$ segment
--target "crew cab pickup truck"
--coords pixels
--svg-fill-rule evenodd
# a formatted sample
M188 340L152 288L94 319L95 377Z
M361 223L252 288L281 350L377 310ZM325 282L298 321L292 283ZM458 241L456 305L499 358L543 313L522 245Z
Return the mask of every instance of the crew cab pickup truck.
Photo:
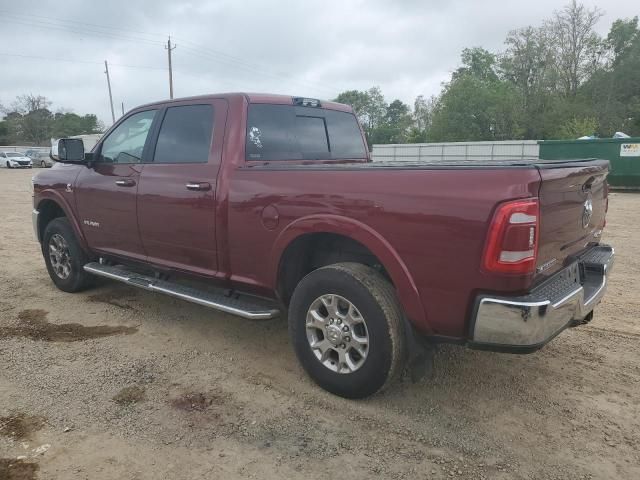
M564 329L589 321L604 293L615 255L611 247L600 243L607 209L607 161L592 159L548 162L535 160L442 162L409 164L371 162L362 130L350 106L305 98L260 94L222 94L164 101L138 107L119 119L88 154L78 139L61 139L58 146L59 164L34 176L33 224L51 280L63 291L76 292L88 287L97 275L251 319L270 319L286 311L292 345L304 369L323 389L354 399L376 393L435 343L449 342L480 349L525 353L538 349Z

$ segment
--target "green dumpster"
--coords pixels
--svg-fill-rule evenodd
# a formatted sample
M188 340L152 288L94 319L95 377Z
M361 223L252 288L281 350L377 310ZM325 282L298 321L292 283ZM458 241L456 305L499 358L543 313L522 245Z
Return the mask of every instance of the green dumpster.
M610 160L611 170L607 180L612 187L635 189L640 189L640 136L632 138L612 138L577 140L555 140L539 141L539 159L558 160L584 158L598 158Z

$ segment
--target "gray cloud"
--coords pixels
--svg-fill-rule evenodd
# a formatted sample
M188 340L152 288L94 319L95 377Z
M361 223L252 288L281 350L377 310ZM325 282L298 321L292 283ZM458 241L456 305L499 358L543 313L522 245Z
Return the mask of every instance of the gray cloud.
M170 33L178 46L174 53L174 81L176 97L225 91L259 91L331 98L346 89L365 89L379 84L388 100L399 98L410 104L418 94L435 95L458 64L461 49L479 45L494 51L500 50L508 30L540 23L566 2L549 0L533 2L475 1L351 1L307 0L303 2L230 0L185 2L161 0L142 2L115 0L108 2L84 2L79 0L21 1L0 0L0 22L4 40L0 53L66 59L70 62L0 55L0 103L9 104L16 95L29 92L45 95L54 102L53 109L64 107L80 113L96 113L108 126L110 119L103 60L109 60L114 99L118 111L123 100L126 108L168 97L166 52L162 44ZM640 14L636 0L610 0L605 4L590 0L583 3L607 9L597 28L605 35L614 19Z

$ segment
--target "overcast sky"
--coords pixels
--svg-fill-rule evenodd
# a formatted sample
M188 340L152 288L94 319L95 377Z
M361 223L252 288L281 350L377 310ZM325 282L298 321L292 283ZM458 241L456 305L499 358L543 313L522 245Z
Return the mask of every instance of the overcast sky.
M523 1L423 0L370 1L330 0L281 1L203 0L190 2L177 0L87 2L78 0L34 1L0 0L0 39L0 104L9 105L17 95L25 93L41 94L53 101L52 110L63 108L80 114L96 113L107 126L112 124L103 61L109 61L116 119L124 102L125 110L150 101L168 98L167 52L163 47L169 33L177 46L173 53L175 97L229 91L282 93L328 99L347 89L366 89L374 85L380 86L388 102L397 97L411 105L416 96L438 94L440 87L458 65L461 49L478 45L493 51L502 50L505 36L511 29L539 24L567 2L550 0ZM598 6L606 12L596 29L606 35L613 20L640 14L639 0L584 0L589 7Z

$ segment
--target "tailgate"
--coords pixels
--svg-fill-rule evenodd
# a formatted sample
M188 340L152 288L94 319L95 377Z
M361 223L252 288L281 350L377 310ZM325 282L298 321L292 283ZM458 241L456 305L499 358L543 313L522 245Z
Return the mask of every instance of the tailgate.
M541 184L539 192L540 206L540 226L537 271L544 277L560 269L565 263L567 257L580 252L590 243L599 242L604 225L607 206L607 191L606 178L609 168L609 162L605 160L581 161L537 164L541 177Z

